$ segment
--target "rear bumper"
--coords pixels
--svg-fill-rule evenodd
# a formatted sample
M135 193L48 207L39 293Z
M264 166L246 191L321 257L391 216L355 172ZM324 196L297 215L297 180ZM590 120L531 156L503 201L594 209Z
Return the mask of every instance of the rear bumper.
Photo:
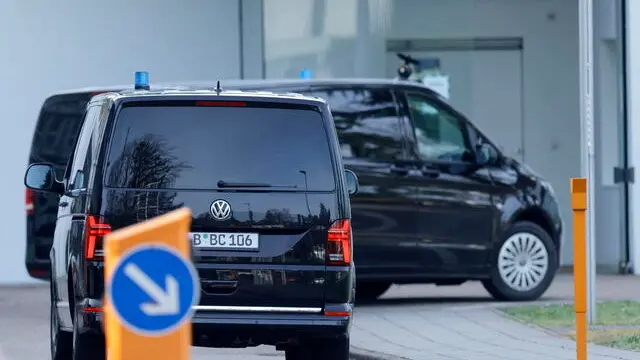
M348 336L350 331L352 316L327 316L322 313L242 313L203 311L196 311L191 321L193 333L193 345L203 347L242 347L263 345L277 345L296 342L307 339L313 339L334 338ZM83 312L80 332L87 333L101 334L103 330L102 323L102 314L98 312ZM326 307L337 312L353 309L350 304L340 304ZM101 305L99 301L92 299L82 302L87 307L96 308Z
M332 317L319 314L244 314L196 313L192 320L193 332L193 342L194 346L213 347L239 347L254 346L263 344L276 345L299 341L306 339L331 338L348 336L351 324L351 317Z

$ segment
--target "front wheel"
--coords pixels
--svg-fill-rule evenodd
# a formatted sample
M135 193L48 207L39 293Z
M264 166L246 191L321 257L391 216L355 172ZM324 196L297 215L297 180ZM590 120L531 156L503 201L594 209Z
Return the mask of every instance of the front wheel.
M73 344L72 334L68 332L64 331L60 328L59 320L57 311L56 300L54 289L54 282L50 279L50 293L51 291L50 300L50 344L51 360L73 360L72 348Z
M536 300L544 294L551 284L558 266L557 255L557 249L548 233L538 225L532 222L522 221L513 224L506 233L499 248L493 255L490 273L492 278L483 281L484 288L495 298L502 301L531 301Z

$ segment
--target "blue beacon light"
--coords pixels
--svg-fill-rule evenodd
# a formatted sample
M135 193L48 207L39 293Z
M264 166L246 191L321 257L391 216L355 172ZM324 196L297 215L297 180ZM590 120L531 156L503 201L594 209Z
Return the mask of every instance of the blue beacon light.
M300 70L299 78L302 79L311 79L312 77L312 70L307 68Z
M134 89L137 90L150 90L149 79L149 73L145 71L138 71L136 72L135 73L135 85Z

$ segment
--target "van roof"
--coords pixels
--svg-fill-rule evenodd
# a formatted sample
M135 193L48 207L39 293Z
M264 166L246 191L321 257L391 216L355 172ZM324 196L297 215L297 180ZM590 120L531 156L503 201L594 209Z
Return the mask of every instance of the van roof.
M331 79L269 79L247 80L220 80L222 89L235 88L253 88L286 87L300 87L316 85L354 85L377 86L394 86L413 87L435 93L429 88L418 82L395 79L348 78L335 78ZM161 83L154 83L151 85L152 91L178 90L182 91L215 89L216 81L199 81L197 82ZM119 92L126 89L133 89L133 84L120 85L96 86L64 90L53 93L50 96L80 93L105 92Z
M220 96L238 98L265 99L288 101L291 100L299 100L308 101L325 104L327 103L325 99L319 97L300 94L291 92L285 93L277 93L268 91L254 90L237 90L233 89L217 91L209 88L198 89L187 87L179 88L153 88L150 90L124 90L117 92L109 92L98 95L95 99L102 97L112 98L112 100L136 98L161 97L165 98L168 97L173 98L185 96Z

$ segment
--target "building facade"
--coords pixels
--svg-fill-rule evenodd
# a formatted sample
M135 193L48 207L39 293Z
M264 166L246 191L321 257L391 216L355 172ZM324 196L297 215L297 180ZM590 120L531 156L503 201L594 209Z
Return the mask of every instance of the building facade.
M24 221L22 176L39 107L48 93L67 88L130 83L134 70L149 70L152 82L195 81L238 78L297 78L302 69L309 69L315 77L394 77L400 61L395 53L407 53L419 59L437 60L441 73L448 75L450 102L461 110L511 156L523 160L553 184L561 205L566 227L563 265L572 265L572 234L569 201L569 178L582 175L581 155L584 144L580 136L578 0L194 0L184 3L151 0L94 2L64 6L39 0L39 7L16 0L0 3L0 43L3 47L0 92L7 101L0 111L5 122L11 121L11 132L2 132L1 146L7 156L2 184L7 191L3 219L6 226L0 244L0 283L30 281L24 270ZM633 264L640 264L640 226L633 226L633 214L640 214L640 191L633 182L624 182L625 169L640 160L640 119L640 105L630 100L640 92L640 71L630 65L640 59L640 2L625 0L596 0L594 21L596 185L596 257L602 272L639 271Z

